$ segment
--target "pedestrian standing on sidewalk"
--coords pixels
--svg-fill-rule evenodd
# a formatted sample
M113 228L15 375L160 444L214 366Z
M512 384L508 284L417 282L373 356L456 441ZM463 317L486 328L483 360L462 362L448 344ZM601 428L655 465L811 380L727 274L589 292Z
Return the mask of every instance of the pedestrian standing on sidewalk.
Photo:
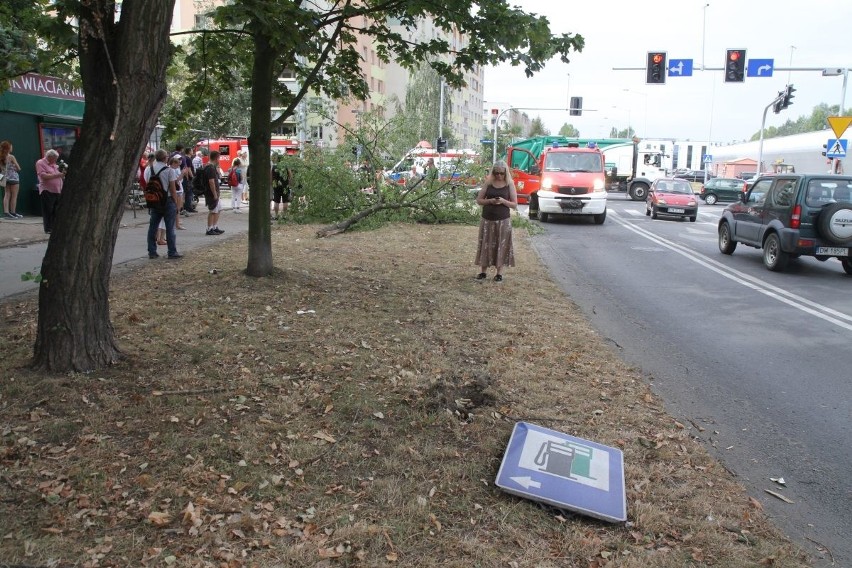
M155 161L146 168L145 175L146 183L150 183L153 176L158 176L160 181L168 196L164 209L154 207L149 209L150 218L147 239L148 258L153 259L158 257L157 248L157 230L161 220L165 220L166 239L168 250L168 258L177 259L183 256L176 250L176 240L175 225L177 214L177 196L176 189L177 175L175 171L167 162L169 158L168 154L165 150L161 149L155 153Z
M291 200L291 181L294 174L282 155L276 154L273 163L271 174L273 194L273 213L272 220L279 220L279 203L281 208L281 215L286 214Z
M219 198L219 184L220 180L219 173L219 151L210 151L208 164L204 168L201 173L204 177L203 181L205 189L205 200L208 211L207 228L206 235L213 236L222 234L225 231L218 228L218 221L221 210L221 202Z
M182 163L182 154L175 154L169 158L169 167L174 171L175 181L176 205L178 213L180 212L184 201L184 191L182 183L183 178ZM180 214L177 214L175 221L175 228L182 231L184 228L180 222Z
M44 158L37 161L35 167L38 180L38 189L41 201L43 217L43 224L45 233L50 234L52 230L62 190L66 172L59 169L58 164L59 154L56 150L48 149Z
M498 161L493 166L477 196L476 202L482 206L482 217L479 230L476 262L481 268L481 272L477 275L476 280L485 280L488 267L492 266L496 268L495 282L502 282L503 278L502 271L505 266L514 266L514 258L512 236L511 209L517 209L517 197L514 184L508 173L506 162Z
M241 209L241 205L243 202L242 197L245 186L245 178L241 160L238 158L233 160L232 168L233 174L229 173L229 181L233 175L235 177L236 185L231 187L232 195L232 211L235 213L242 213Z
M16 212L16 205L20 181L19 178L20 166L15 158L11 153L13 147L11 142L3 140L0 144L0 174L2 177L0 184L4 190L3 201L3 207L4 217L8 219L19 219L24 217Z
M242 203L247 204L249 201L249 178L248 174L249 164L248 152L244 150L238 153L238 155L242 168L243 179L242 180Z
M183 163L182 168L183 174L182 183L184 191L184 198L183 209L184 216L188 216L188 213L195 213L194 197L192 193L192 179L194 176L194 170L192 151L188 146L184 151Z

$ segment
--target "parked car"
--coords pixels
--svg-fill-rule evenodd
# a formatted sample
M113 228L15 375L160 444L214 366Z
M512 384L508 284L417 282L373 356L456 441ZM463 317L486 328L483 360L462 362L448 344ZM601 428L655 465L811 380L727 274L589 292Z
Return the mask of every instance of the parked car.
M705 172L702 170L676 170L673 176L675 178L685 179L691 182L704 182L705 178Z
M749 190L743 194L741 202L730 205L724 210L718 225L718 247L723 254L732 254L739 243L763 250L763 262L770 271L783 271L791 259L801 256L812 256L821 261L831 258L839 259L846 274L852 274L852 183L852 176L843 176L820 174L781 174L770 176L759 176Z
M700 190L699 195L708 205L712 205L719 201L740 201L742 193L745 191L745 181L733 178L713 178L705 183Z
M646 202L646 215L656 220L660 215L682 217L688 217L691 222L697 221L698 202L689 182L679 178L661 178L652 182Z

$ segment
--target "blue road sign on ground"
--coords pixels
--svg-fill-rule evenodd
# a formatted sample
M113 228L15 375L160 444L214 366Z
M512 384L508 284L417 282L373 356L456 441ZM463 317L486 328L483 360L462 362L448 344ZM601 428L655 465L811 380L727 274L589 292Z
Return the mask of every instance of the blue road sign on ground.
M774 59L749 59L747 63L747 77L772 77L774 68Z
M826 158L845 158L847 155L847 139L828 139L826 147Z
M667 75L670 77L681 77L692 76L693 68L693 59L670 59L668 65L668 71Z
M620 450L528 423L518 421L513 430L495 484L505 491L523 497L611 522L626 521L626 498L624 480L623 454Z

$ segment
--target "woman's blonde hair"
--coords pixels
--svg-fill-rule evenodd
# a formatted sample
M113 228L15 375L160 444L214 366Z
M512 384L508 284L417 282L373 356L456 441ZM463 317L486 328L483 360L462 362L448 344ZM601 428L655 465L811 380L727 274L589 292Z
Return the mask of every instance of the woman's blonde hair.
M511 176L511 170L504 161L500 160L494 162L492 166L489 171L489 175L493 180L493 175L495 170L502 170L505 174L505 178L508 185L513 189L515 189L515 186Z

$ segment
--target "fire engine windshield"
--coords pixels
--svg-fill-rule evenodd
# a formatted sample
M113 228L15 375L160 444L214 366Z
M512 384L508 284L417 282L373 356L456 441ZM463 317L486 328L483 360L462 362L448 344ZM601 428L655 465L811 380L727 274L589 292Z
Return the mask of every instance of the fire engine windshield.
M580 172L598 172L602 171L602 162L599 155L583 153L566 153L552 153L547 155L545 162L545 171Z

